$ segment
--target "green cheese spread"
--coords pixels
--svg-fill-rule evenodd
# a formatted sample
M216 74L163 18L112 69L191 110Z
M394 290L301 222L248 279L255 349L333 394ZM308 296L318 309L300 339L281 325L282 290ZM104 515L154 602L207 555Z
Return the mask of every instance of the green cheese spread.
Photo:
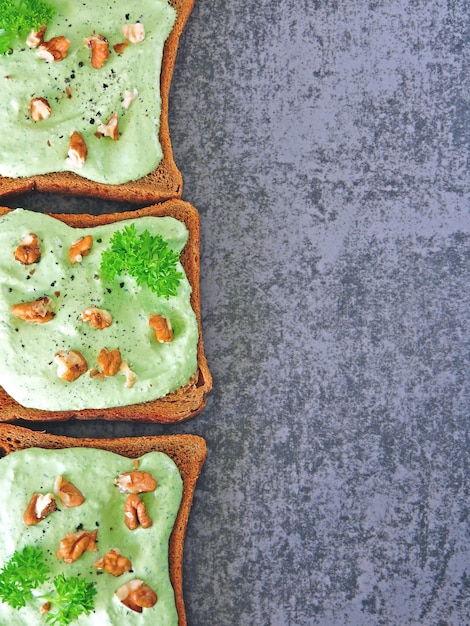
M124 505L126 497L113 483L120 473L134 471L133 461L110 452L85 448L75 448L60 450L45 450L33 448L9 454L0 461L0 488L3 504L0 511L0 526L3 530L0 545L0 569L10 559L15 550L21 551L26 545L42 549L53 577L63 572L66 576L79 576L96 584L95 608L88 616L81 615L76 622L84 626L116 626L129 625L170 626L178 623L173 590L169 577L168 562L169 539L182 498L182 480L177 467L167 455L157 452L152 452L141 457L138 469L151 473L158 483L154 492L139 494L153 523L150 528L129 531L124 522ZM82 493L85 498L83 505L68 509L56 498L58 509L34 526L26 526L22 517L34 493L53 493L55 480L58 475L73 483ZM155 591L158 599L154 606L137 613L124 606L114 594L116 588L136 577ZM68 534L78 530L97 531L98 550L86 552L74 563L66 563L56 557L60 542ZM40 614L41 602L28 600L27 606L16 610L4 602L0 602L0 624L11 626L46 624L46 616ZM117 577L96 568L93 564L112 548L117 548L132 562L132 570ZM54 589L49 580L34 591L34 596L49 593Z
M0 55L1 104L0 109L0 175L22 177L69 170L94 181L109 184L119 184L140 178L154 170L163 158L159 137L161 104L160 89L160 73L164 44L174 24L177 11L165 0L133 0L124 3L120 0L97 0L82 2L67 0L49 0L56 10L52 23L48 24L44 39L48 41L55 37L64 36L71 42L64 60L49 62L39 57L37 48L30 48L25 44L14 47L11 54ZM91 51L83 42L95 33L105 37L109 41L110 56L100 69L91 66ZM70 139L74 130L82 135L88 148L88 155L81 169L71 166L67 160ZM126 41L121 30L122 25L143 23L145 38L140 43L129 43L120 55L112 47ZM45 98L52 111L47 119L33 121L29 105L33 98ZM115 112L118 116L119 138L115 141L108 136L95 137L100 123L106 124ZM126 93L135 91L138 95L129 107L123 105Z
M177 268L183 275L175 296L158 296L145 285L139 286L134 278L125 273L107 281L99 277L102 252L107 249L114 233L133 223L138 233L148 230L153 235L160 234L171 249L179 253L186 244L188 233L185 224L171 217L145 217L88 229L75 229L50 216L17 208L0 219L0 384L20 405L45 410L77 410L89 408L105 408L135 404L162 397L187 383L197 370L198 322L190 304L191 287L178 260ZM124 373L103 377L89 375L92 370L98 370L98 355L102 348L109 350L118 349L136 378L132 387L126 386L127 379ZM32 302L45 296L52 300L54 316L48 323L29 322L14 315L11 309L17 303ZM58 351L78 351L86 359L89 370L71 383L59 377L55 355ZM36 264L25 265L15 259L14 252L23 237L33 232L40 240L41 258ZM169 318L173 331L173 341L166 343L157 342L155 330L148 325L151 313ZM99 330L80 318L87 307L95 307L109 312L113 318L110 326ZM68 255L69 247L80 238L89 234L93 235L93 245L90 252L80 263L71 264Z

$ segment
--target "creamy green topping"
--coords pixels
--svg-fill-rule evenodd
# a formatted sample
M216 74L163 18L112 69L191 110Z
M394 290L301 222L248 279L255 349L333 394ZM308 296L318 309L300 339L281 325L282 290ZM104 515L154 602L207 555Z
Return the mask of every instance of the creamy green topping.
M157 482L156 491L140 495L153 522L151 528L129 531L124 522L124 505L126 497L113 483L118 474L135 470L132 460L106 451L83 448L75 448L60 450L32 449L11 453L0 461L0 486L3 504L0 511L0 526L3 530L0 545L0 569L10 559L15 550L21 550L26 546L34 546L44 551L47 564L54 576L63 572L66 576L79 576L96 584L97 592L94 611L88 616L81 615L77 622L84 626L117 626L128 625L169 626L179 623L168 568L168 542L180 504L182 495L182 479L174 462L165 454L154 452L141 456L138 469L151 473ZM56 497L58 509L36 525L25 526L23 516L33 493L53 493L55 479L59 474L72 483L84 494L85 502L77 508L65 508ZM85 552L75 563L67 564L55 556L61 540L69 533L78 529L93 531L98 530L98 551ZM133 578L139 578L156 592L158 599L153 608L145 608L140 615L125 607L114 595L116 589ZM37 626L46 624L45 616L38 613L42 603L28 602L27 606L17 610L0 601L0 624ZM112 548L118 548L132 562L132 571L117 577L97 569L92 564ZM36 595L48 594L53 588L52 583L45 582L35 591Z
M177 11L165 0L144 0L125 2L121 0L98 0L79 2L68 0L49 0L57 11L44 36L45 41L63 35L71 42L65 60L49 62L39 57L37 48L31 50L25 43L20 47L16 46L11 54L0 55L0 79L1 83L0 132L2 143L0 154L0 175L18 177L69 170L94 181L110 184L117 184L140 178L155 169L161 161L163 153L158 138L161 112L160 75L164 43L174 24ZM109 40L110 57L99 70L91 66L91 51L82 41L95 33ZM74 131L81 133L88 147L88 155L82 169L73 167L67 161L70 138ZM131 43L118 55L112 46L126 41L121 31L122 25L143 23L146 38L139 43ZM34 122L29 111L32 98L46 98L52 112L47 119ZM118 114L119 140L95 136L100 123L106 124L114 112ZM135 91L137 96L127 109L123 104L126 93Z
M186 384L197 369L197 350L198 332L196 316L190 304L191 287L178 260L176 268L184 275L178 286L177 295L166 298L155 294L146 285L138 286L134 278L126 274L105 281L100 276L101 257L114 233L133 223L138 234L147 230L153 235L160 235L173 251L181 252L187 242L188 232L185 224L171 217L145 217L88 229L73 229L54 218L40 213L18 209L0 218L0 367L0 384L18 402L24 406L45 410L74 410L123 406L157 399ZM109 350L119 349L122 358L136 375L134 386L128 388L124 372L104 377L90 376L90 371L98 369L98 355L102 348ZM46 295L52 300L54 316L50 322L40 324L23 320L12 313L12 305L34 301ZM58 351L79 351L87 361L89 370L71 383L58 377L58 366L53 357ZM38 263L26 266L15 259L14 252L23 237L33 232L40 241L41 257ZM173 331L173 342L160 343L149 323L151 313L169 318ZM102 309L112 314L112 322L109 327L99 330L80 318L87 307ZM80 238L92 234L93 245L89 254L80 263L72 264L68 256L70 246Z

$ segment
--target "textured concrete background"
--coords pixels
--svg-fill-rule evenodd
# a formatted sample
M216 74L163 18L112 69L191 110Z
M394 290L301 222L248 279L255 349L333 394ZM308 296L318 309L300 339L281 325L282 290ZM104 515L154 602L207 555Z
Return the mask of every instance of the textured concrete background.
M469 109L468 4L463 0L331 1L297 0L197 0L179 50L171 97L171 125L174 153L185 179L184 197L200 210L202 222L202 301L206 351L214 378L214 389L204 413L179 427L96 424L59 424L46 427L53 432L102 436L191 432L206 437L210 453L198 486L188 532L185 557L185 593L189 626L290 626L465 625L470 623L469 473L468 438L469 386ZM23 206L59 210L114 209L84 201L43 197L22 199Z

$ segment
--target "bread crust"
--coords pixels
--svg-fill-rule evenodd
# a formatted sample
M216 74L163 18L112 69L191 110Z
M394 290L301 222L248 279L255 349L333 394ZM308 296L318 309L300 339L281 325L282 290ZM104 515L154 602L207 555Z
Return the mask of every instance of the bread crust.
M174 26L164 45L160 80L161 108L159 136L163 157L158 167L143 178L123 184L113 185L95 182L84 178L72 172L63 172L16 178L0 176L0 197L4 197L34 191L56 193L67 195L95 197L107 200L125 201L137 204L147 204L165 201L174 198L181 198L183 187L182 175L174 161L170 137L168 116L170 87L180 38L193 7L195 0L169 0L170 4L176 9L177 15Z
M97 448L110 451L133 459L153 451L163 452L173 459L179 470L183 481L183 492L182 499L169 542L169 568L170 578L175 594L175 599L178 616L178 626L187 625L183 594L183 557L184 539L196 484L207 455L207 447L204 438L194 435L143 436L111 439L75 438L48 434L8 424L0 424L0 457L15 451L33 447L48 449L57 449L77 447Z
M84 228L93 227L119 221L149 216L159 217L170 216L184 222L189 232L188 242L180 255L180 259L192 289L191 298L191 305L196 316L198 328L197 360L198 368L194 376L186 385L163 397L153 401L126 406L101 409L85 409L77 411L47 411L23 407L17 402L0 386L0 422L11 422L19 419L31 421L62 421L71 419L86 420L98 419L109 420L123 420L137 422L176 423L195 417L204 407L207 395L212 387L212 379L205 356L202 335L200 295L200 264L199 260L200 232L199 214L191 204L178 199L174 199L164 203L136 210L119 213L98 215L80 214L49 214L72 227ZM11 209L0 206L0 216L7 214Z

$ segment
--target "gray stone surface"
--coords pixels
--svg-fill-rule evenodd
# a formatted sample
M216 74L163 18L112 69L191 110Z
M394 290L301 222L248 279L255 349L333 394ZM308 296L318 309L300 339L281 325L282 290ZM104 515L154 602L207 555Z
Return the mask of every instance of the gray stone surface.
M199 209L202 221L202 305L206 349L215 387L203 414L179 427L99 423L48 425L52 432L103 436L192 432L207 438L209 454L195 498L185 549L185 593L189 626L289 626L464 625L470 623L468 414L469 410L469 109L468 4L462 0L386 1L259 0L255 2L198 0L181 42L171 94L171 128L175 157L184 175L184 197ZM35 197L20 199L28 207L79 211L90 206L89 201Z

